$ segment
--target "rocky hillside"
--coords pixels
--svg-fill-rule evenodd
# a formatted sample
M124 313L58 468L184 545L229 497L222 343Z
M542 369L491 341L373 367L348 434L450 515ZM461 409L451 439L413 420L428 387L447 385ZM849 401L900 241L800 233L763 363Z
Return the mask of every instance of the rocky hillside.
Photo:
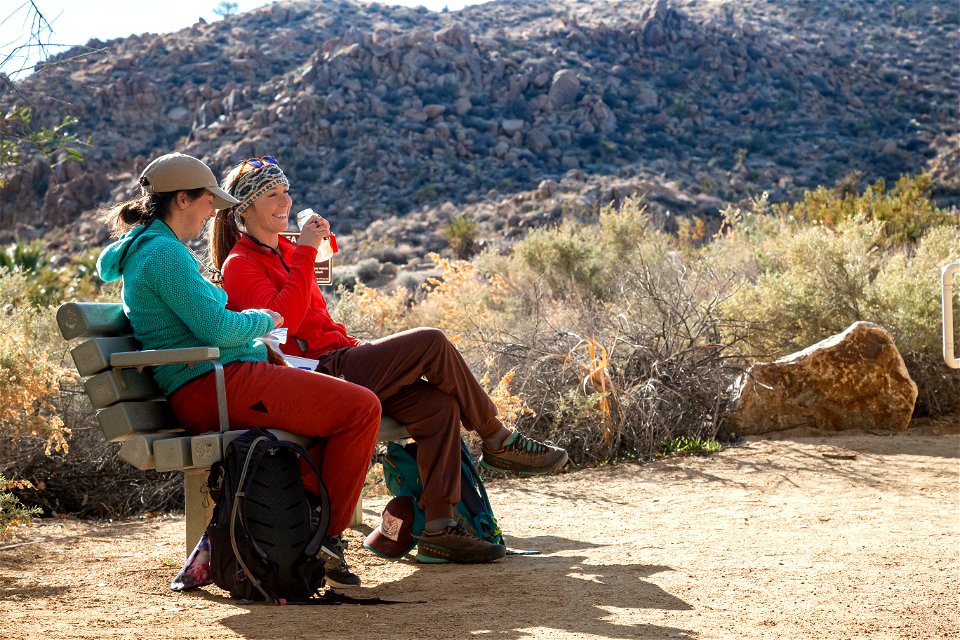
M865 181L931 170L946 203L960 194L957 78L960 55L960 5L936 1L706 0L504 0L445 14L341 0L284 0L255 11L170 34L145 34L103 43L94 41L59 56L20 86L50 121L66 112L79 117L78 133L93 137L82 164L60 164L51 171L39 160L19 168L0 195L0 227L7 238L41 236L71 251L105 239L92 220L96 205L132 196L138 171L155 155L176 149L204 157L220 176L239 159L266 154L278 156L293 181L294 210L308 206L328 213L336 230L394 248L395 262L444 245L440 228L452 213L468 212L481 222L481 234L494 241L628 193L643 192L659 213L713 215L726 203L766 190L775 198L790 198L817 184L831 184L857 170Z

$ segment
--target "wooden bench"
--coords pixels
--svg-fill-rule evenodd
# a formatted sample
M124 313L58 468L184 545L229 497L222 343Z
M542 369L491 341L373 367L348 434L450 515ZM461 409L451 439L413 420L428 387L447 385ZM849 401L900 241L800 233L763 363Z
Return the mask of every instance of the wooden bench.
M94 409L102 432L107 442L122 442L118 454L123 460L141 470L182 471L184 475L186 530L186 553L190 552L202 534L211 516L213 502L206 497L205 486L210 465L222 459L225 446L244 430L228 431L224 377L217 347L199 347L163 350L142 350L119 303L96 303L68 302L57 309L57 322L64 340L86 339L69 351ZM221 431L192 436L182 429L147 367L165 364L210 362L214 368ZM404 428L390 417L384 417L380 425L379 441L400 440L409 437ZM281 438L307 445L307 437L278 430L271 430ZM362 504L357 501L352 526L362 525Z

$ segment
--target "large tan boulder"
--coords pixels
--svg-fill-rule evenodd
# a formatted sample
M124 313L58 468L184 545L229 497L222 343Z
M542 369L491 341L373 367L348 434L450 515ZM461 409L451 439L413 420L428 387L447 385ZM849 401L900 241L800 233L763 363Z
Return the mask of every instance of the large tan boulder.
M734 383L730 430L740 435L766 434L775 432L867 430L902 431L907 429L918 392L891 337L881 326L866 322L857 322L844 331L798 352L772 362L754 365Z

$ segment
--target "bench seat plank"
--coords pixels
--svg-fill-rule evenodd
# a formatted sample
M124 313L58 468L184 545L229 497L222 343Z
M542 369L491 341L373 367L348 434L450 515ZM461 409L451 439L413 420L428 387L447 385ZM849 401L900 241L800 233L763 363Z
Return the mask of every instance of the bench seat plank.
M195 466L192 461L191 444L192 437L187 436L162 439L154 441L153 446L155 469L159 472L184 470L191 469Z
M122 459L136 468L142 470L152 470L156 468L153 447L156 441L173 437L183 436L186 432L180 432L139 434L130 436L123 441L117 455Z

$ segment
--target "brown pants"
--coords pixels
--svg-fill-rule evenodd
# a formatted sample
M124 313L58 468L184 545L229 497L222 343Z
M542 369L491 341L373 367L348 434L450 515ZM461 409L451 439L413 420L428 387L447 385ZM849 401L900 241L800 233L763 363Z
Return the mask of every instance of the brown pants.
M380 400L383 412L402 424L418 445L417 461L423 486L421 505L428 520L449 515L449 508L460 500L460 425L479 434L481 438L496 434L503 427L496 415L496 407L475 378L458 350L439 329L418 328L371 341L358 346L339 349L320 356L317 371L339 377L373 391Z

